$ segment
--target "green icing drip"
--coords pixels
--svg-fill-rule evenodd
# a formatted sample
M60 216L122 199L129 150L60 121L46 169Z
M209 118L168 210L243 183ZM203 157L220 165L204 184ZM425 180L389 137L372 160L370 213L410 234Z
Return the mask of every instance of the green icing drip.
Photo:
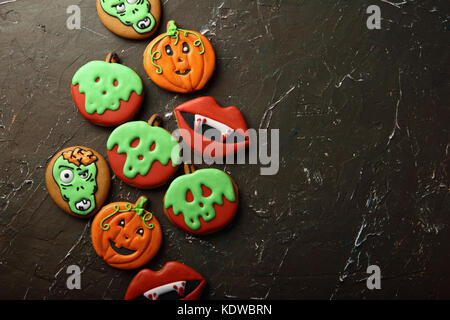
M79 92L85 95L85 108L87 113L92 114L96 113L100 115L104 113L108 109L114 111L118 109L120 105L120 100L128 101L133 91L141 96L143 89L143 85L139 76L130 68L118 63L110 63L103 61L91 61L80 68L75 74L72 80L72 85L79 85Z
M196 230L201 227L200 216L206 222L215 218L214 204L223 205L223 195L230 202L236 201L236 197L232 181L228 175L222 171L217 169L210 168L198 170L192 173L176 178L170 185L164 199L164 205L166 209L173 207L174 214L177 215L181 212L183 214L186 225L192 230ZM203 197L202 185L207 187L213 192L207 197ZM189 189L194 197L192 202L186 201L186 194Z
M172 166L176 167L180 161L181 148L175 138L165 130L159 127L150 125L143 121L132 121L124 124L116 128L111 134L107 142L107 149L112 150L116 144L118 146L117 153L126 153L127 157L124 165L123 172L127 178L134 179L137 174L144 176L148 173L154 161L158 161L163 165L167 165L170 159L172 162ZM131 147L131 143L139 137L139 144L135 147ZM155 147L153 151L149 150L155 142Z

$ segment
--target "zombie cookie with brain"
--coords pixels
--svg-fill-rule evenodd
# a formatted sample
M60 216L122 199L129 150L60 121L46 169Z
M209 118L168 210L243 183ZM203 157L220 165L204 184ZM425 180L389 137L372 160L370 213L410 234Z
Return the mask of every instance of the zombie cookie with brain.
M101 21L109 30L119 36L130 39L142 39L147 38L154 34L158 26L161 15L161 7L160 0L97 0L97 11Z
M86 218L91 216L97 212L105 201L109 191L110 183L110 175L109 168L104 158L94 150L84 147L77 146L64 149L59 152L53 157L48 166L46 172L46 184L50 195L54 201L61 209L70 214L77 217Z

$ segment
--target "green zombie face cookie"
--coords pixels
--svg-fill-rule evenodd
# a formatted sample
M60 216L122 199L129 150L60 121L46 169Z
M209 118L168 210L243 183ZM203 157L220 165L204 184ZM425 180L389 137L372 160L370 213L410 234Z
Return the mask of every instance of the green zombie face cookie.
M152 8L151 1L145 0L100 0L100 4L102 8L107 14L120 20L123 25L132 27L138 34L143 34L151 32L157 24L156 18L152 15Z
M71 152L64 153L57 158L53 166L53 177L60 189L62 198L67 202L71 211L76 214L81 215L87 215L93 211L96 207L95 194L97 190L97 183L96 179L97 173L97 167L96 165L97 157L90 151L79 148Z

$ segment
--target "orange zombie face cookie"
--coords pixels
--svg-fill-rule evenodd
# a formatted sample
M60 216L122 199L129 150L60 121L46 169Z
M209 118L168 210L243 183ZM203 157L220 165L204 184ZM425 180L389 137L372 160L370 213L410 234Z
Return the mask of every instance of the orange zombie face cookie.
M77 146L64 149L59 152L53 157L48 166L46 172L46 183L49 194L58 206L66 212L74 216L85 218L92 216L100 209L108 194L110 186L110 175L109 168L104 158L98 152L86 147Z
M121 269L135 269L145 264L155 256L161 246L162 238L162 231L159 223L152 214L144 209L148 198L141 196L135 204L124 202L120 202L112 203L102 208L93 220L91 232L93 246L97 254L106 261L110 266Z
M154 83L163 88L169 91L181 93L186 93L196 91L202 89L211 77L215 68L215 52L209 40L200 33L195 31L181 29L176 26L174 21L169 21L166 34L165 32L157 37L149 44L144 53L144 67L147 73Z

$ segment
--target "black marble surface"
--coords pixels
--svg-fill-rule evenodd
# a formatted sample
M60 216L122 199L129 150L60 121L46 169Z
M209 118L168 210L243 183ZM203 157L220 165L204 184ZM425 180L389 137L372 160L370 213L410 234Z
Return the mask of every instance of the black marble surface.
M0 0L0 220L0 299L122 299L129 283L138 270L124 271L111 268L92 249L89 221L76 219L59 210L47 193L44 177L47 162L59 149L75 145L86 145L106 155L106 141L111 130L90 124L78 112L71 99L70 82L75 71L89 60L103 60L108 52L114 51L144 79L146 100L136 119L146 120L155 112L164 116L164 126L171 131L177 128L172 111L179 104L201 95L212 95L222 106L235 105L241 110L251 128L280 129L280 167L277 175L260 176L261 165L213 165L231 174L240 188L240 206L236 219L224 231L204 237L190 236L171 224L163 214L162 199L165 189L141 191L113 178L109 201L134 201L142 194L149 197L151 210L161 223L164 235L163 245L158 254L146 267L157 270L170 260L182 261L204 275L209 283L203 299L363 299L450 298L449 175L449 120L448 36L449 2L445 0L340 1L324 0L207 0L197 1L163 0L163 17L159 33L164 31L168 20L175 20L180 26L201 32L211 40L217 54L217 69L210 83L200 92L183 96L164 91L149 81L142 66L142 54L149 41L132 41L116 37L101 24L95 9L95 1L81 0ZM66 286L68 265L78 265L81 269L81 290L69 290ZM368 265L379 265L382 276L380 290L369 290L366 285ZM69 30L66 26L68 5L78 5L81 10L81 30ZM369 30L366 25L368 5L381 7L381 30Z

